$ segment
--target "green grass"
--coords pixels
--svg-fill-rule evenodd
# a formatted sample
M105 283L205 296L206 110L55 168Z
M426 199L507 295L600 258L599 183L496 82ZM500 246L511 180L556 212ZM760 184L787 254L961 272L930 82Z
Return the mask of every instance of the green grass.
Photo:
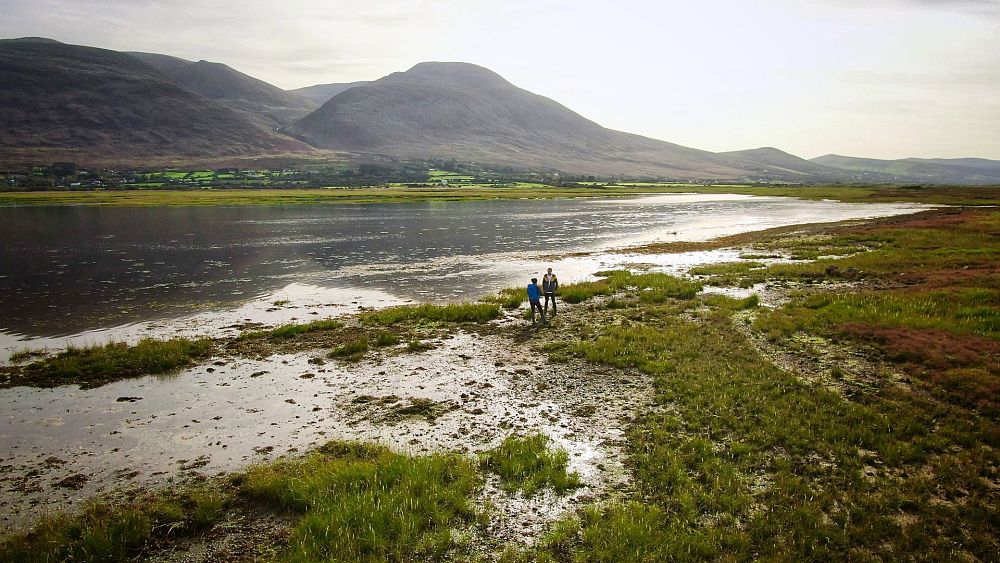
M402 337L394 333L382 331L375 336L374 344L379 347L394 346L402 342Z
M504 488L511 491L519 490L529 497L542 488L551 488L559 494L580 486L579 476L575 473L567 473L568 453L564 450L552 450L549 446L551 440L543 434L536 433L526 436L509 436L496 448L480 455L480 465L485 469L498 475Z
M343 323L335 320L318 320L308 323L283 325L271 330L261 331L252 331L241 334L239 338L243 339L269 337L272 338L290 338L302 334L317 331L325 331L343 328Z
M280 557L286 561L439 561L447 559L462 548L459 535L454 531L470 525L476 517L470 497L479 486L474 465L466 458L453 454L439 454L411 457L393 453L381 447L342 442L332 442L302 459L274 463L249 469L241 486L243 493L275 509L283 509L300 516L291 533L288 551Z
M512 288L505 288L501 290L494 296L490 296L483 298L483 302L498 304L505 309L512 310L519 308L527 297L526 288L514 287Z
M336 358L347 361L357 361L363 358L369 350L369 340L366 336L351 341L336 347L329 352L328 356L332 358Z
M432 345L424 343L419 340L411 340L407 342L407 351L413 353L417 353L433 349Z
M403 323L418 323L422 322L437 323L484 323L499 317L499 305L492 303L465 303L461 304L436 305L426 304L411 306L398 306L363 313L360 317L363 323L367 324L385 326Z
M696 560L724 557L793 560L821 560L861 549L875 558L897 559L917 550L945 555L958 545L976 556L988 558L998 545L991 525L1000 515L996 495L979 476L996 474L997 455L990 444L989 425L899 390L883 389L879 400L871 404L849 401L834 392L804 382L766 361L731 325L726 313L691 322L649 311L652 322L602 327L596 338L577 341L570 350L588 361L639 370L656 377L656 403L664 408L644 412L630 437L630 461L639 491L637 503L599 507L558 529L579 528L560 542L543 543L542 551L558 560L654 560L667 556ZM931 499L963 497L962 507L941 508ZM907 528L898 524L895 516L903 512L917 523ZM862 469L872 463L879 469L870 478ZM958 452L955 443L967 445Z
M758 329L777 335L786 336L796 331L827 332L827 328L856 323L861 323L890 328L933 329L994 339L1000 338L1000 290L985 288L953 288L948 290L893 292L865 291L846 293L824 293L800 297L784 307L760 318L756 324Z
M631 292L641 301L649 303L661 303L671 299L691 299L701 291L702 287L701 283L680 278L662 273L650 273L638 274L622 270L596 273L606 279L589 282L580 282L561 286L559 292L563 301L573 304L580 303L596 296L605 296L625 291Z
M226 494L203 488L173 493L150 494L129 503L117 504L101 501L92 501L79 513L43 517L29 533L10 535L0 540L0 560L10 562L63 561L131 561L159 542L193 535L209 529L218 521L230 499Z
M695 276L710 276L709 284L721 286L731 286L736 285L744 287L749 287L752 283L746 275L750 272L764 267L764 264L752 261L741 261L739 262L731 262L698 266L690 269L688 273Z
M163 341L145 338L134 345L118 342L103 345L79 348L71 346L57 355L34 362L24 367L13 383L47 387L69 384L78 384L85 388L96 387L116 380L147 375L164 373L191 364L193 360L208 355L212 348L212 341L208 339L193 340L180 338Z

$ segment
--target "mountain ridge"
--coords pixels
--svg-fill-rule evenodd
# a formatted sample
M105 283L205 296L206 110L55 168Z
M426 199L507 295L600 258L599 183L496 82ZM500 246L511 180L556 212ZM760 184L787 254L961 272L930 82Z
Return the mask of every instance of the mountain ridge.
M233 110L175 86L154 68L127 54L109 50L28 39L0 42L0 124L0 156L9 161L36 158L99 159L109 157L143 159L152 156L178 156L182 157L227 156L311 151L307 145L267 130L245 119Z
M705 151L607 129L548 98L518 88L493 71L470 63L424 62L404 72L393 73L371 83L341 92L305 118L282 130L319 148L394 155L403 158L450 158L506 165L518 164L590 174L718 178L737 177L746 172L728 158Z
M217 62L193 61L156 53L122 52L65 44L49 38L29 37L0 41L0 161L84 160L146 163L150 157L184 159L233 158L348 158L380 161L459 160L507 169L611 177L681 180L727 180L758 182L862 182L1000 184L1000 161L973 158L880 160L828 155L807 160L770 146L715 153L603 127L554 100L517 87L492 70L471 63L427 61L373 81L318 84L289 92Z
M297 94L289 92L236 70L226 64L200 60L195 62L175 57L153 53L129 52L128 54L139 59L160 71L179 87L216 101L247 114L252 118L271 128L276 128L296 121L317 108L319 104Z

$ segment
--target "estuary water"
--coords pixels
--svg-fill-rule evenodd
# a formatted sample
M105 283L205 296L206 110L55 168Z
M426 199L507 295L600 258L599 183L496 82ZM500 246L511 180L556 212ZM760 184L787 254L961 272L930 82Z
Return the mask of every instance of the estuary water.
M728 195L677 194L634 197L349 205L133 208L111 207L0 207L0 360L19 348L63 345L80 340L130 339L144 334L213 333L227 326L252 321L271 323L343 313L367 306L382 306L411 301L441 302L474 299L512 285L523 285L528 278L553 265L564 283L588 277L599 266L623 262L628 255L609 256L603 251L657 241L696 240L789 224L821 222L913 212L920 207L910 204L855 204L787 198ZM676 267L734 258L721 252L665 258Z

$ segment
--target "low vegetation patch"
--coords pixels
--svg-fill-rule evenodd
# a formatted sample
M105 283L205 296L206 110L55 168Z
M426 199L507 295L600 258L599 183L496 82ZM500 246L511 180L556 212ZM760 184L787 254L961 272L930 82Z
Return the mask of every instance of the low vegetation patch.
M500 314L499 305L492 303L465 303L461 304L436 305L426 304L411 306L400 306L367 312L360 315L363 323L383 326L404 323L418 323L422 322L437 323L484 323L498 318Z
M199 533L211 528L221 516L230 499L225 493L203 488L174 493L144 495L136 501L122 504L99 501L92 502L78 514L45 517L27 534L9 535L0 542L0 560L14 562L57 561L127 561L135 559L163 542Z
M522 490L525 496L530 496L542 488L552 488L557 494L581 486L578 473L567 473L568 456L567 451L550 449L550 438L539 432L526 436L509 436L496 448L480 455L480 463L482 467L498 475L504 488L511 491Z
M335 358L347 361L357 361L363 358L370 348L368 337L363 337L351 341L336 347L329 352L328 357Z
M343 323L333 320L319 320L308 323L298 324L288 324L277 327L271 330L246 332L240 335L240 339L259 338L290 338L302 334L317 331L325 331L343 328Z
M638 274L622 270L598 272L597 275L606 278L598 281L582 282L561 286L559 292L562 299L568 303L580 303L594 297L612 295L619 292L630 292L641 301L653 303L674 299L691 299L701 291L702 287L701 283L662 273L646 273Z
M489 303L495 303L508 310L513 310L519 308L527 297L526 288L506 288L499 291L497 295L484 298L483 301Z
M180 338L165 341L146 338L133 345L120 342L80 348L72 346L54 356L37 361L25 366L8 381L7 385L29 385L41 387L51 387L69 384L78 384L83 388L97 387L117 380L167 372L191 364L194 359L206 356L212 351L212 341L208 339L195 340Z
M270 507L301 515L292 532L288 549L281 559L292 561L441 561L462 549L460 534L454 532L471 524L476 516L470 497L479 485L473 464L462 456L446 454L412 457L393 453L382 447L343 442L331 442L303 459L278 462L249 469L240 488L244 494Z

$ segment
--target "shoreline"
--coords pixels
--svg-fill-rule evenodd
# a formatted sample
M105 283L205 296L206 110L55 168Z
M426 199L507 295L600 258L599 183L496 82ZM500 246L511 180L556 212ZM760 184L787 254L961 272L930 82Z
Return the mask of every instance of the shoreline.
M814 200L830 199L847 203L906 202L953 205L990 206L1000 204L1000 186L923 186L911 187L890 185L824 186L766 186L726 185L716 186L664 184L650 183L565 188L543 185L527 187L418 187L279 189L240 189L140 190L0 192L0 207L68 205L147 207L180 206L363 204L444 201L470 201L500 199L554 199L580 197L612 197L693 193L793 197Z

